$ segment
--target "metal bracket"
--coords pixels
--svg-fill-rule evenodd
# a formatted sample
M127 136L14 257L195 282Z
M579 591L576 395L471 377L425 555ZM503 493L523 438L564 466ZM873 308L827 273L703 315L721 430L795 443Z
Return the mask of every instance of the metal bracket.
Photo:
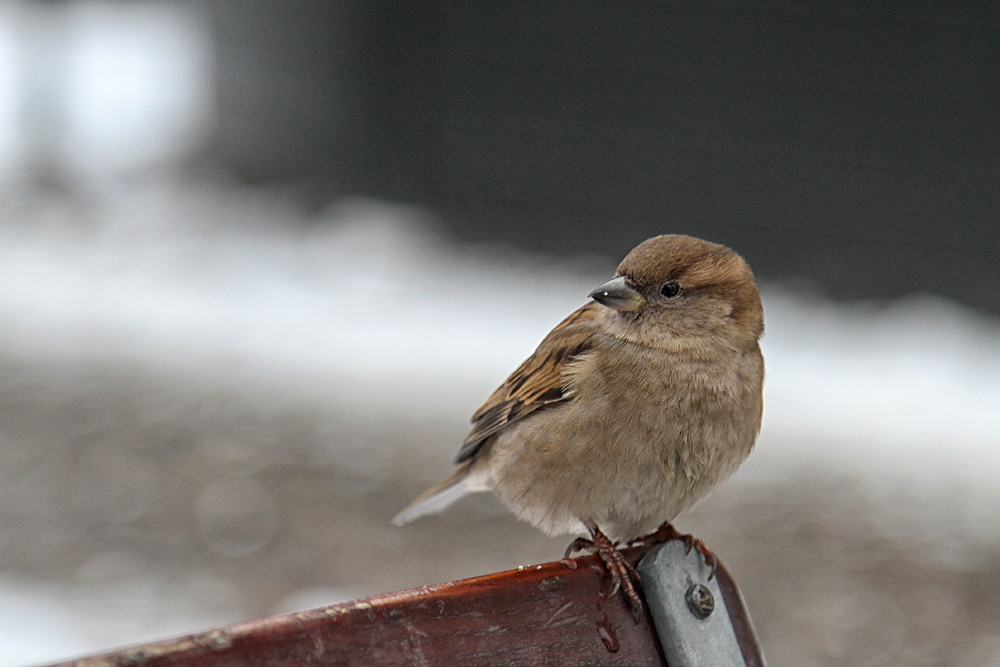
M671 667L761 667L765 664L740 595L730 576L720 564L716 576L709 580L710 569L696 549L689 549L684 542L676 540L659 545L644 556L637 567L644 593L667 663Z

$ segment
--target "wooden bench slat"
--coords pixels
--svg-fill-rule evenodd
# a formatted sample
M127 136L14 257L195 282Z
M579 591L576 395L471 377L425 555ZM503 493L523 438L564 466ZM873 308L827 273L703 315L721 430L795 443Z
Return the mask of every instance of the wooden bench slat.
M666 665L648 613L636 624L621 594L602 600L598 593L610 587L596 556L575 559L578 569L572 570L558 562L383 595L362 600L248 622L63 663L77 667L223 667L253 665L410 665L469 667L503 664L518 667L542 665L597 665L641 667ZM646 549L630 550L628 559L635 564ZM618 647L613 653L606 644Z

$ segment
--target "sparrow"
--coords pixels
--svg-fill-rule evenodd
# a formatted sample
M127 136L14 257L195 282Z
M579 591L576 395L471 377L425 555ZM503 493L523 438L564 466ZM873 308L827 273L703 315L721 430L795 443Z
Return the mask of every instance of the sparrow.
M727 247L685 235L661 235L642 242L622 260L613 278L588 294L591 300L558 324L533 352L472 416L472 428L455 458L455 472L423 493L393 519L395 526L441 511L466 494L492 490L516 516L550 535L590 535L575 541L566 554L585 543L596 550L638 614L641 603L630 581L635 576L617 548L651 533L678 535L669 524L737 470L753 449L761 426L764 360L758 343L764 328L762 303L751 269L739 255Z

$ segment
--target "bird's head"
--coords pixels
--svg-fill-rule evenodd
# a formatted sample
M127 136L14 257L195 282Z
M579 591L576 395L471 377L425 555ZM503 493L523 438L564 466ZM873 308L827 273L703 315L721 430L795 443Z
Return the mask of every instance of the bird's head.
M749 266L739 255L725 246L684 235L663 235L648 239L632 250L619 265L615 277L591 292L589 296L615 313L609 318L614 335L647 345L674 347L686 340L703 344L714 340L736 348L756 343L763 331L763 312L759 291Z

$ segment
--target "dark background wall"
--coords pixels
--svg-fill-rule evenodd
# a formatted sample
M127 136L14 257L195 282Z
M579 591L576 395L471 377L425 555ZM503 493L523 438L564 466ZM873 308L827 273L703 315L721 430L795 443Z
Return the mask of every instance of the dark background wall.
M764 278L805 280L837 298L888 298L912 292L931 292L1000 314L1000 76L1000 5L990 2L709 2L464 2L445 0L405 3L371 0L232 3L209 0L220 48L220 127L210 156L251 179L299 181L318 200L348 193L428 205L463 239L502 239L523 247L559 252L595 251L618 257L647 235L679 231L726 243L741 251Z

